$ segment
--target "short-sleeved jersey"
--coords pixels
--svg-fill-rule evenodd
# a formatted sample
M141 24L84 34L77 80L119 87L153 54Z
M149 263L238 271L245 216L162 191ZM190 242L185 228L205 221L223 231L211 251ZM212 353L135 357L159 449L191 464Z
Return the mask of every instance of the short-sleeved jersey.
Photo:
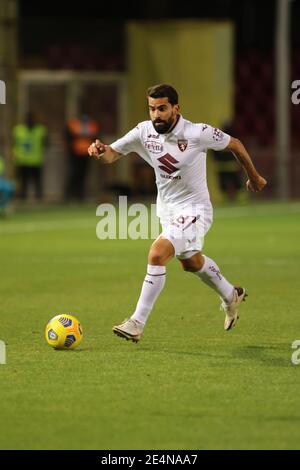
M111 144L111 148L121 154L136 153L152 166L155 172L158 191L157 202L157 215L161 218L175 213L184 208L210 204L210 199L207 186L206 169L206 153L208 149L219 150L225 149L229 143L230 136L222 131L207 124L199 123L193 123L180 116L176 125L170 133L164 134L157 134L151 120L142 122L124 136Z

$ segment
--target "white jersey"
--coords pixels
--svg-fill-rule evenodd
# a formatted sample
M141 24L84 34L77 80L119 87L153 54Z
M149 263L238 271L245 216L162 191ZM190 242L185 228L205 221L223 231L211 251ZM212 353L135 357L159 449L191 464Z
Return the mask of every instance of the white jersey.
M206 171L206 153L208 149L219 150L225 149L229 143L230 136L222 131L207 124L193 123L180 116L176 125L170 133L164 134L157 134L151 120L145 121L140 123L123 137L111 144L111 148L121 154L136 153L152 166L155 172L158 191L157 200L157 215L162 219L188 207L211 206L207 184ZM192 213L198 212L192 209Z

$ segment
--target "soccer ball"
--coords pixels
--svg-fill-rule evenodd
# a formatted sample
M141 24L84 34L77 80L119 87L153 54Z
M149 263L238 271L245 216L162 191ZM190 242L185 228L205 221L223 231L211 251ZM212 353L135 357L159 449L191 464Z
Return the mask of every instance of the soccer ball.
M77 347L81 342L83 334L82 328L80 323L75 317L71 315L66 314L64 315L58 315L52 318L48 323L45 330L45 337L48 344L56 349L73 349Z

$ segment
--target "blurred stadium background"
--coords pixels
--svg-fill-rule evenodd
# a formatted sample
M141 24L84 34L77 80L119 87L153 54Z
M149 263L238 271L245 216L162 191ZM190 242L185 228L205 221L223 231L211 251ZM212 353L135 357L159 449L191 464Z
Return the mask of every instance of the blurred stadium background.
M44 202L63 201L69 171L64 129L68 120L79 116L83 109L99 124L99 134L106 143L110 142L147 117L145 102L145 89L153 83L169 82L178 88L183 114L192 121L209 122L219 127L230 126L232 133L244 142L258 167L270 183L261 198L296 198L300 196L300 156L299 152L300 126L300 107L291 103L291 82L300 78L300 36L298 30L300 18L300 1L218 0L207 2L186 2L181 9L173 8L171 1L162 0L156 9L150 1L128 3L126 9L115 11L114 5L85 3L85 9L75 5L66 10L58 1L49 2L44 9L38 1L2 0L0 6L0 79L6 83L7 103L0 106L0 151L6 162L6 173L11 178L15 178L12 144L12 129L15 124L22 122L29 111L34 113L38 121L46 126L49 136L43 171ZM118 190L137 196L152 195L155 191L152 173L135 155L109 167L101 167L95 162L89 162L85 192L87 199L100 201ZM216 174L223 169L216 159L209 159L209 177L212 196L215 202L223 200ZM233 163L232 170L237 171Z

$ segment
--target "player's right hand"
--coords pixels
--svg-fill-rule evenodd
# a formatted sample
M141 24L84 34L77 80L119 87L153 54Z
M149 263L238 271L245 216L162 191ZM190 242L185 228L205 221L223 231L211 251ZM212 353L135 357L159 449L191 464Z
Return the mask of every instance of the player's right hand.
M257 177L251 179L249 178L246 183L246 185L247 189L252 191L254 192L258 192L262 190L266 185L267 183L266 179L262 177L259 175L255 176Z
M99 159L101 155L102 154L104 153L106 149L106 145L102 143L99 139L95 139L97 140L91 144L88 148L88 155L94 158Z

